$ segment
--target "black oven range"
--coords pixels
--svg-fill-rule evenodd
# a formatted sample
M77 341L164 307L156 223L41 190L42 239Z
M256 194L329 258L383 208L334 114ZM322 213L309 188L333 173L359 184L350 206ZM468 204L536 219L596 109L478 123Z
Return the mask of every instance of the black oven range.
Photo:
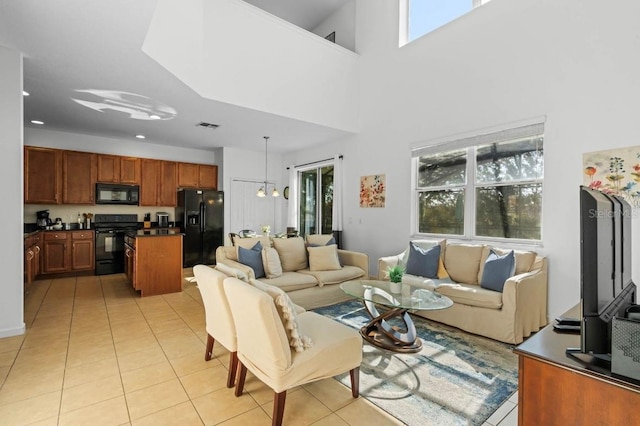
M96 214L94 217L95 239L95 274L100 275L124 273L124 236L128 231L137 230L139 226L137 219L137 214Z

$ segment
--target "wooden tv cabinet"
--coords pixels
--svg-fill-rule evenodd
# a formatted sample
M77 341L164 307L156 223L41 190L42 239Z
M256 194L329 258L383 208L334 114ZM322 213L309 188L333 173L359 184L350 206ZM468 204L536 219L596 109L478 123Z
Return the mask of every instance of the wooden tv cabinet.
M580 346L580 334L559 333L553 329L553 325L549 325L532 336L514 350L519 356L519 381L518 422L520 426L537 425L623 425L640 424L637 409L640 405L640 381L615 375L605 370L595 367L589 367L564 353L567 348L575 348ZM578 317L579 310L577 306L562 316L571 317Z

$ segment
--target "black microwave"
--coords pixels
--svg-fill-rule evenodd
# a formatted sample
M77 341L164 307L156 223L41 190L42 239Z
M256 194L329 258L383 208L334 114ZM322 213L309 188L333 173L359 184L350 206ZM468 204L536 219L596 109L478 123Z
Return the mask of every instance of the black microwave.
M96 183L96 204L110 204L133 205L139 205L139 185L134 185L112 184Z

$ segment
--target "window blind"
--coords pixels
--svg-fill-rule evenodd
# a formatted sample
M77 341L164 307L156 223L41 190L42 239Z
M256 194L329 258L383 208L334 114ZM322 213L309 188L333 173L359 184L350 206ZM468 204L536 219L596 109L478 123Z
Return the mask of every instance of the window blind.
M482 134L439 142L429 145L419 146L412 149L412 157L418 157L433 154L440 152L466 148L473 146L488 144L523 138L536 136L544 133L544 122L523 126Z

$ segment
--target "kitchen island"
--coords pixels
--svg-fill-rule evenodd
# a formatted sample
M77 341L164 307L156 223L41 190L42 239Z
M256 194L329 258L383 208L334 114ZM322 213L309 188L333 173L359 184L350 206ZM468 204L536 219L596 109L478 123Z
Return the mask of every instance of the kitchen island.
M136 291L140 291L141 297L178 292L182 291L182 255L183 235L179 229L165 228L155 228L153 229L143 229L128 232L125 236L125 272L128 280Z

